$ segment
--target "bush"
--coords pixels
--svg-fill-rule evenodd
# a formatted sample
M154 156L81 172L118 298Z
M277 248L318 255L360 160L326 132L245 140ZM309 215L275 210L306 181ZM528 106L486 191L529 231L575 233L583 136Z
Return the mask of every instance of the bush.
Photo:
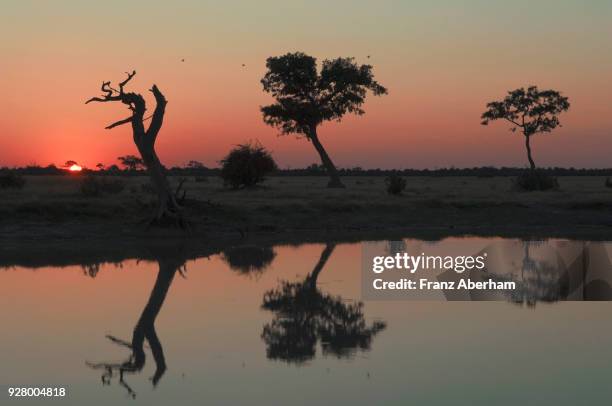
M277 166L269 152L264 147L259 144L254 144L249 143L236 146L221 162L222 166L220 177L221 176L225 185L237 189L241 187L248 187L253 186L263 181L265 175L276 170Z
M264 247L248 245L245 246L231 247L222 251L222 259L228 264L231 269L243 274L258 274L266 270L273 261L276 256L275 251L270 247Z
M385 178L385 182L387 189L387 193L393 195L401 195L404 190L405 190L407 185L407 181L403 177L396 175L392 175Z
M122 192L125 187L125 182L120 179L109 179L104 177L100 178L92 175L88 175L81 181L80 190L84 197L96 197L105 194L117 194Z
M22 176L12 171L4 171L4 170L0 172L0 189L22 189L25 185L26 181Z
M527 170L517 177L514 182L515 189L521 191L538 191L555 190L559 188L559 186L557 178L549 175L540 170Z

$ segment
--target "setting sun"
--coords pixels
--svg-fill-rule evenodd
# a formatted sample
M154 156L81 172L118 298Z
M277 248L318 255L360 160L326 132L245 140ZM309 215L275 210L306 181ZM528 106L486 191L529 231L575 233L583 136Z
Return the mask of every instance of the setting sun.
M76 172L80 172L82 169L82 167L76 164L74 164L69 167L69 171Z

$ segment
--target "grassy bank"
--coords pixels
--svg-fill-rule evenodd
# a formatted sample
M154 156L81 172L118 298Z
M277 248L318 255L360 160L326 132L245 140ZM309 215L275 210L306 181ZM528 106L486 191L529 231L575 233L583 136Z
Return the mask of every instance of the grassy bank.
M612 233L612 189L604 187L605 177L559 177L560 190L545 192L518 192L513 190L511 177L480 178L474 177L409 177L407 189L402 196L392 196L385 193L384 177L344 177L347 189L326 189L326 177L271 177L262 187L236 191L225 189L218 178L189 178L183 187L187 190L186 212L194 227L193 235L215 236L224 233L353 233L357 234L403 232L412 235L435 229L440 234L456 234L532 236L591 236L598 239L607 239ZM31 176L22 190L0 190L0 236L5 239L83 238L125 235L139 238L155 235L167 235L165 230L146 230L146 223L155 208L155 196L149 189L147 176L121 177L126 186L120 193L91 197L83 196L80 189L82 176ZM170 179L175 185L178 179Z

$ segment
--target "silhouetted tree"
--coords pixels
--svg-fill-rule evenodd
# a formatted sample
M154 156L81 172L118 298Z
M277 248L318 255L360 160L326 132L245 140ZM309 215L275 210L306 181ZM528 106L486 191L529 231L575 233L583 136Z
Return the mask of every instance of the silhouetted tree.
M136 171L144 168L145 166L143 160L133 155L127 155L125 156L121 156L116 159L128 170L131 171Z
M156 106L151 118L151 122L146 130L144 125L146 106L145 100L141 94L124 91L124 87L135 75L136 71L127 74L127 78L118 84L118 89L111 87L111 82L103 82L101 88L104 95L100 97L93 97L86 102L120 102L126 105L131 112L130 116L107 126L106 129L111 129L124 124L130 124L132 128L133 139L155 187L158 195L158 210L153 222L159 224L164 218L169 218L182 227L186 226L181 213L182 209L176 200L165 175L164 169L155 150L155 143L163 123L167 100L155 84L150 90L156 101Z
M107 170L109 173L113 173L115 174L120 172L120 170L118 166L114 164L108 167Z
M269 93L276 99L276 103L261 108L264 122L281 130L281 134L292 134L304 135L315 147L330 177L329 187L344 187L340 179L336 168L320 141L317 132L318 126L325 121L340 121L345 114L352 113L359 115L365 114L361 107L365 100L367 90L372 91L374 95L382 95L387 93L386 89L375 81L371 65L357 65L352 58L340 58L323 61L320 73L317 72L316 59L301 52L296 52L277 57L268 57L266 65L268 70L261 82L265 92Z
M96 167L98 171L103 171L105 168L104 164L100 163L96 164Z
M74 165L78 165L78 163L76 161L72 160L68 160L64 163L63 167L65 168L69 168L73 166Z
M311 273L301 283L282 282L281 287L265 293L262 308L276 313L276 317L264 326L262 337L267 346L267 356L271 359L278 359L288 362L301 363L313 358L317 341L321 341L324 353L342 357L350 356L356 349L368 350L373 337L386 327L385 322L377 321L370 326L366 324L362 310L363 303L347 303L340 297L335 297L320 292L317 287L317 279L335 248L335 244L331 243L326 245L319 260Z
M535 170L536 166L532 157L530 143L530 137L536 134L550 132L561 124L558 118L559 113L569 110L570 104L567 97L563 97L557 90L538 90L537 86L532 86L527 89L521 88L508 92L507 96L501 101L494 101L487 104L487 110L482 115L482 125L486 125L493 120L504 119L512 124L511 132L520 130L524 136L527 154L531 170Z

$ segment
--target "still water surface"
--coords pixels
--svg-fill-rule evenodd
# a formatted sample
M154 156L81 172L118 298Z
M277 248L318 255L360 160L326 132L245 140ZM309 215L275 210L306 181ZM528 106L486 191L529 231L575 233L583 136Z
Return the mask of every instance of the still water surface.
M310 404L421 404L482 405L547 404L564 405L609 403L612 396L612 303L558 300L606 299L609 285L605 274L591 275L576 268L564 241L526 243L516 240L500 240L513 248L517 258L498 258L498 264L507 264L507 274L523 280L523 293L503 301L361 301L361 243L262 247L253 246L228 248L222 253L189 261L170 255L155 261L126 260L122 262L53 267L11 267L0 270L0 385L56 385L68 387L69 397L50 404L98 405L143 404L156 405L179 404L265 405ZM483 247L500 239L450 239L434 242L404 240L405 249L447 252ZM609 271L609 243L572 242L572 251L587 247L602 269ZM8 401L0 396L3 404L46 404L50 401Z

